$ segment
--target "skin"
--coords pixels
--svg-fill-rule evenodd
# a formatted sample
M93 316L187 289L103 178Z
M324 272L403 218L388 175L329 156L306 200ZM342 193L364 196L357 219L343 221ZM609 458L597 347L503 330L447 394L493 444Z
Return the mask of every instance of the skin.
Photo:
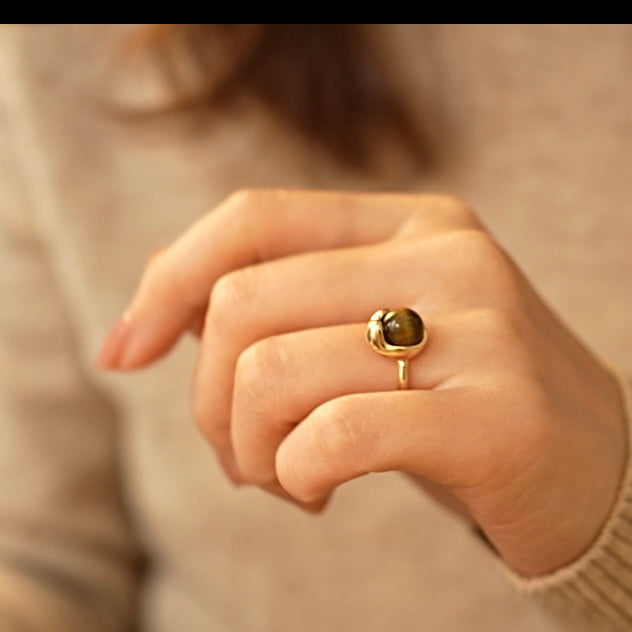
M595 539L613 507L626 459L625 416L616 380L545 305L516 266L463 201L440 195L363 194L273 190L237 192L149 261L131 305L106 339L97 362L102 369L132 370L150 364L166 353L183 333L191 330L201 337L192 395L192 415L234 483L251 483L313 511L321 511L336 486L365 473L398 470L407 473L443 503L478 525L509 566L526 577L550 573L579 557ZM410 363L410 390L397 391L397 363L374 352L365 341L366 322L375 309L408 306L422 314L430 337L425 350Z

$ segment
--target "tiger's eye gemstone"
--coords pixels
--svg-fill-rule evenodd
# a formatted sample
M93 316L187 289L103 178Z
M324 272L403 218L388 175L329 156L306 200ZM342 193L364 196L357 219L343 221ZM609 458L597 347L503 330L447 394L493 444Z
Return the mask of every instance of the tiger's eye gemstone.
M424 334L424 325L420 316L413 310L406 308L400 308L388 313L383 319L384 333L384 338L390 345L405 346L416 345L422 341Z

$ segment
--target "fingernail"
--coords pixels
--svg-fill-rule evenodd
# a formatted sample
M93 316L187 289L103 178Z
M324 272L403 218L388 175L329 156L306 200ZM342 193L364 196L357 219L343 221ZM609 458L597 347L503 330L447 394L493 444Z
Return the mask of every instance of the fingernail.
M131 329L129 319L125 313L113 326L108 333L97 356L96 364L98 368L105 370L109 370L121 368L121 359L128 345L131 334Z

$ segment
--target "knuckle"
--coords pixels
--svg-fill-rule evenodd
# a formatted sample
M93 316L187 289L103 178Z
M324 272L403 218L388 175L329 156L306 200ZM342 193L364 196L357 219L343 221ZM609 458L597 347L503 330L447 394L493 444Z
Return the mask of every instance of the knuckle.
M318 423L313 426L317 435L314 439L314 445L318 453L318 457L325 463L333 463L352 458L360 443L360 439L352 422L352 413L346 399L340 399L332 400L321 406L318 412Z
M235 400L240 405L245 405L251 410L260 411L267 410L269 401L279 401L280 394L279 390L285 382L283 378L284 370L287 365L285 347L282 336L276 336L258 341L244 350L238 358L235 375Z
M440 194L439 199L443 206L445 208L456 214L461 214L468 217L474 213L471 208L465 201L458 197L450 194Z
M222 205L222 210L232 216L232 220L238 223L244 231L251 231L255 227L266 223L270 212L274 210L275 204L283 194L283 190L274 189L242 188L231 193Z
M365 473L369 470L364 467L370 457L367 453L367 446L361 444L361 430L354 422L355 411L350 400L352 396L327 401L313 411L299 430L300 440L292 442L290 434L290 442L281 444L276 456L276 473L279 481L292 496L304 502L310 502L322 497L324 492L340 482L339 478L341 474L346 478Z
M497 306L491 307L484 307L477 310L476 315L481 327L491 329L492 331L499 332L510 330L512 323L512 318L508 310Z
M237 190L228 197L223 206L223 210L231 215L231 221L237 225L245 239L252 242L258 250L262 245L259 241L258 237L270 230L271 225L277 225L282 217L282 209L296 201L300 202L303 195L291 189L275 188L246 188Z
M466 202L460 198L449 194L437 194L434 198L434 202L433 206L440 210L453 225L463 228L481 229L482 225L474 209Z
M226 274L219 278L212 288L209 303L209 321L223 328L230 328L233 323L242 326L245 315L255 293L256 282L254 268L244 268Z
M465 228L477 229L482 230L483 226L474 208L465 202L460 200L454 200L449 206L449 212L453 215L455 223L459 224Z
M227 196L219 206L215 212L226 216L232 224L237 224L240 229L247 231L258 216L258 209L260 205L260 199L265 191L252 188L239 188Z
M528 322L525 318L523 311L510 306L495 306L479 308L474 311L473 320L474 329L480 346L487 354L492 353L495 365L507 379L521 379L521 384L525 377L531 378L537 375L537 359L527 341L533 339Z
M238 212L248 209L256 199L260 196L261 192L259 189L251 188L240 188L231 193L226 199L224 203L226 207Z
M492 236L485 230L478 228L461 228L451 232L451 237L456 247L469 258L473 258L483 260L491 256L496 256L496 252L500 250Z
M486 332L485 337L505 344L520 339L521 326L518 315L515 310L500 306L495 306L491 307L485 307L477 309L475 317L477 322L479 331Z
M491 235L485 229L470 228L454 231L449 235L444 246L454 256L468 278L474 278L477 286L492 288L496 295L515 299L519 288L515 267L505 252Z

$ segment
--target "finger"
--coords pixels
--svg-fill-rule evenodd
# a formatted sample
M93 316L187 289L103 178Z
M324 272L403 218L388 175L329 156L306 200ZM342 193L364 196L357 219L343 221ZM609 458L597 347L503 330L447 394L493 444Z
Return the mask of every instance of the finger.
M345 247L380 242L399 232L406 237L407 231L432 230L475 222L473 216L463 205L448 197L392 194L360 194L274 190L242 192L230 197L213 212L206 215L170 246L155 257L147 268L125 317L108 339L101 354L101 365L113 368L135 368L150 362L168 350L206 306L210 291L217 279L228 272L259 261L283 257L300 252Z
M340 484L368 473L395 470L403 470L442 484L446 481L458 481L460 472L469 468L470 463L490 440L489 429L491 422L481 414L478 391L465 387L440 390L355 394L329 401L315 410L284 439L276 454L276 472L281 485L295 498L303 502L312 502L327 495Z
M204 434L220 450L230 450L229 424L234 372L238 357L250 344L277 334L349 323L367 322L375 309L403 306L416 308L423 317L430 311L462 310L487 305L503 305L513 300L513 293L501 287L494 257L477 252L473 263L459 251L471 248L470 241L487 244L487 239L474 238L467 230L397 245L385 244L299 255L250 267L224 276L214 288L208 313L194 381L192 405L194 419Z
M302 331L263 339L246 349L239 358L235 375L230 432L238 470L245 479L260 485L276 480L275 455L279 445L298 423L325 402L353 393L388 392L398 389L398 368L393 359L377 354L366 342L366 324L353 324ZM509 351L501 330L497 334L498 341L489 342L490 321L481 310L448 315L432 312L426 320L428 342L422 353L409 361L409 389L433 389L478 383L478 376L498 365L496 344Z
M192 403L193 416L197 424L213 445L221 451L230 449L229 424L234 375L237 359L246 348L257 341L288 332L366 321L387 300L399 305L402 301L410 305L416 291L407 271L409 264L406 258L389 257L373 252L377 246L363 248L304 254L248 268L223 277L214 289L206 320L194 381Z
M396 364L392 360L376 354L366 342L366 325L352 324L303 331L266 338L249 347L240 357L237 365L231 417L230 434L238 468L244 479L259 485L266 485L276 480L275 454L281 442L303 418L324 402L347 394L397 389L398 384ZM443 373L432 360L432 344L430 341L422 354L410 366L410 382L414 387L429 388L442 379Z

